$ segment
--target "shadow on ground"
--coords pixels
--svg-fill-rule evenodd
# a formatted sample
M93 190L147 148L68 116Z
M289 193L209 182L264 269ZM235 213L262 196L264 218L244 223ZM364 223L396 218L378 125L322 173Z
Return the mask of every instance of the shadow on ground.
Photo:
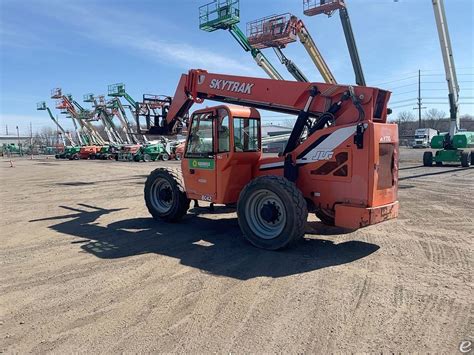
M348 263L370 255L379 249L377 245L359 241L350 241L337 244L325 239L306 239L290 248L280 251L267 251L254 248L242 238L236 217L228 218L210 219L198 213L203 208L195 208L178 224L163 223L149 218L135 218L114 222L105 227L97 224L97 218L123 209L104 209L79 203L80 208L60 206L74 213L55 217L33 220L29 222L46 221L60 221L49 227L57 232L83 239L71 241L75 245L81 244L80 248L100 258L113 259L149 253L154 253L179 259L181 264L189 266L217 275L230 277L244 280L260 276L281 277ZM312 222L308 224L309 233L316 233L320 235L340 234L341 230L325 226L318 222Z

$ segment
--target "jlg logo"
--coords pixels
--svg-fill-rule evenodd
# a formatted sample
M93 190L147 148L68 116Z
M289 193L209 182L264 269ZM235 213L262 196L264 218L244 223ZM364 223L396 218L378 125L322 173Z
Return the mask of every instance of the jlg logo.
M210 89L224 90L241 93L248 94L250 95L251 93L252 88L254 84L247 83L243 83L236 81L235 81L212 79L210 85Z
M334 153L332 152L334 151L316 151L312 157L311 156L311 160L315 161L328 160L332 158Z

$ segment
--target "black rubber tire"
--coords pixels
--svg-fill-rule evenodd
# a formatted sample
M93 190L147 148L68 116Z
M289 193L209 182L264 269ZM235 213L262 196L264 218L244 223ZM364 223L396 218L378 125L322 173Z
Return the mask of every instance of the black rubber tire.
M143 161L146 162L151 162L152 160L151 156L148 154L144 154L143 157Z
M175 160L180 161L181 159L181 154L176 154L175 156Z
M114 158L116 162L117 160L118 162L119 158L118 153L117 156L116 154Z
M316 217L319 218L322 223L329 226L334 226L335 224L335 218L334 214L329 211L318 209L320 210L316 210L315 213Z
M288 246L299 240L304 236L308 213L307 204L301 192L295 184L283 177L277 176L262 176L256 178L246 185L245 188L241 191L237 205L238 222L245 238L256 247L269 250L277 250ZM247 205L252 197L258 190L267 190L279 197L285 210L286 220L283 229L278 235L270 239L266 239L256 233L250 226L248 221L250 209Z
M469 167L471 163L471 157L470 152L464 151L462 152L461 153L461 166L464 167Z
M141 158L140 155L134 155L132 159L134 162L140 162Z
M170 157L168 153L164 153L161 155L161 159L164 161L167 161L171 158Z
M443 163L441 162L435 162L435 165L438 166L443 166Z
M89 156L90 160L96 160L96 158L97 158L95 154L92 154Z
M470 156L471 154L471 165L474 166L474 151L471 151Z
M74 154L72 157L73 160L79 160L79 155L78 154Z
M423 165L426 166L432 166L433 162L433 153L431 152L424 152L423 157Z
M163 220L167 222L177 222L186 214L189 208L190 201L187 197L185 192L183 178L182 179L181 169L174 169L158 168L151 172L146 181L144 191L145 202L148 210L155 220ZM154 183L159 179L165 179L171 187L173 199L172 206L168 211L164 213L157 210L152 203L152 190Z

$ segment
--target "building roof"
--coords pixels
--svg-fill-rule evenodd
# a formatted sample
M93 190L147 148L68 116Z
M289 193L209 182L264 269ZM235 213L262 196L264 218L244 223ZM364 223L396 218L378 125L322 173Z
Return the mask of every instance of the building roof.
M262 133L262 137L269 136L273 136L277 135L290 133L292 130L292 128L278 125L262 125L261 128Z

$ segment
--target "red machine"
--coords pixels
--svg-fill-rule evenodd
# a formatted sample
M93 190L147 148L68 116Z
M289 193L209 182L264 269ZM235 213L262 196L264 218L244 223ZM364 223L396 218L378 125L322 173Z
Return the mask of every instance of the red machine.
M96 157L100 151L102 147L100 146L82 146L80 149L79 154L79 158L82 159L96 159Z
M223 204L237 203L238 222L246 238L255 246L267 249L279 249L303 236L308 212L314 212L324 223L354 229L394 218L398 215L398 132L397 125L387 123L387 105L390 95L388 91L375 88L316 83L293 82L215 74L200 70L192 70L186 75L182 75L166 120L167 124L160 128L162 134L174 134L194 102L200 103L207 99L246 106L240 107L226 105L202 109L193 113L188 126L188 136L181 167L182 173L161 169L154 170L146 181L145 200L150 213L157 219L176 221L185 215L191 199ZM263 158L261 150L260 117L256 108L297 115L297 118L284 152L279 157Z

